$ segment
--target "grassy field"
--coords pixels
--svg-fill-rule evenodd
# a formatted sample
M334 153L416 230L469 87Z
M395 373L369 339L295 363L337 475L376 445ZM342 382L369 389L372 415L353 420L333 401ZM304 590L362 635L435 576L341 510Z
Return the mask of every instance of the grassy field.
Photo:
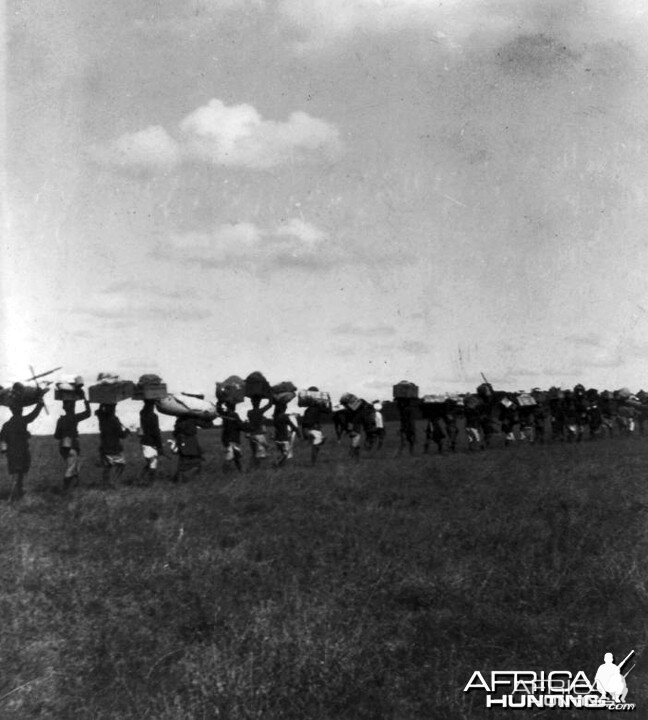
M608 649L618 659L634 648L640 654L646 646L648 609L647 439L629 438L567 446L496 448L483 453L395 458L395 429L389 428L386 448L356 465L348 459L346 445L326 444L317 469L308 467L308 446L300 443L293 465L277 471L268 468L242 475L223 475L218 434L205 432L201 440L208 454L203 479L180 487L163 480L150 489L128 486L104 493L97 488L100 470L94 466L97 438L83 437L85 487L65 497L60 494L61 461L51 438L32 438L34 466L27 483L28 496L15 506L0 502L0 718L28 718L173 720L221 718L369 719L420 720L493 717L578 718L595 711L565 709L486 711L482 694L461 692L474 670L516 669L583 670L591 677ZM628 701L637 704L636 718L648 713L648 687L642 660L628 679ZM136 438L127 440L131 476L141 464ZM163 475L171 475L173 461L163 460ZM0 491L9 491L3 466Z

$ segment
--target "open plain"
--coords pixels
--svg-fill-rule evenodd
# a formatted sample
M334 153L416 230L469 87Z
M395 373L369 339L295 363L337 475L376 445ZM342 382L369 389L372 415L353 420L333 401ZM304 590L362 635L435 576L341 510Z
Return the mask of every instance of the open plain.
M482 692L462 692L473 672L510 669L584 670L591 678L607 650L619 659L635 648L639 662L628 678L628 702L636 703L639 718L648 709L648 686L641 656L646 644L648 556L647 489L648 439L639 437L566 444L503 448L445 456L396 457L397 427L388 426L386 447L354 465L345 445L329 440L315 469L308 465L308 445L299 441L291 467L223 475L218 433L205 430L200 437L207 454L202 479L178 487L169 481L175 458L163 459L160 480L151 488L127 485L111 491L100 491L95 436L82 436L83 486L64 497L60 492L61 464L52 438L32 437L33 464L24 501L0 505L0 717L8 719L28 718L192 720L216 718L452 720L487 717L579 718L594 712L580 709L486 710ZM127 441L128 477L134 479L141 462L137 438ZM0 490L9 491L4 467Z

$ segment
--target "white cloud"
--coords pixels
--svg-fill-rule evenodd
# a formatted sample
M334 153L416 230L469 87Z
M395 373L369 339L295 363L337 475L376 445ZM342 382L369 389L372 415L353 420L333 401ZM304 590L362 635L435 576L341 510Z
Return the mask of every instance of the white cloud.
M428 346L424 343L419 341L406 341L402 343L401 348L404 352L415 355L421 355L425 354L429 352Z
M295 237L302 241L307 247L314 247L326 238L326 234L317 227L298 218L292 218L279 226L275 231L278 236L289 237Z
M106 146L92 148L92 155L100 163L123 169L148 169L153 171L170 169L183 161L199 161L218 166L266 169L288 163L304 162L309 159L332 159L337 156L341 147L337 128L331 124L300 111L291 113L287 121L264 120L257 110L249 104L228 106L218 99L212 99L207 105L199 107L180 121L178 139L174 139L162 126L151 126L138 132L123 135Z
M306 47L320 46L351 36L357 32L385 33L406 28L418 28L426 26L432 29L432 38L439 42L453 45L456 40L463 41L477 28L483 29L486 25L496 31L512 27L516 20L515 4L493 0L448 0L442 3L424 0L279 0L279 13L289 25L299 29L306 39L302 45Z
M336 245L328 240L326 233L313 225L297 218L292 218L274 227L263 228L253 223L245 222L218 225L209 232L196 232L173 236L161 248L162 256L169 256L178 261L200 264L209 267L231 266L250 270L259 268L268 269L279 266L288 266L310 268L330 267L340 261L341 255Z
M363 327L352 323L345 323L332 329L332 333L338 335L347 335L367 337L372 337L391 336L396 334L396 329L392 326L384 324Z
M253 106L244 104L228 107L221 100L213 99L205 106L199 108L184 119L180 124L185 152L188 156L217 165L230 166L240 166L261 169L269 168L289 162L304 160L310 154L330 156L337 151L339 144L338 132L332 125L302 112L292 112L287 122L264 120Z
M614 36L614 25L626 36L630 33L635 36L637 48L643 49L648 11L644 0L629 0L622 2L611 0L590 0L586 3L566 3L559 0L524 2L517 0L446 0L435 2L431 0L278 0L278 12L283 23L298 33L300 40L297 44L303 51L333 47L340 41L370 33L375 35L406 30L426 30L427 40L454 50L460 50L480 37L488 36L494 41L519 34L532 34L557 31L559 35L566 33L573 39L587 40L597 35Z
M106 165L127 168L153 169L160 170L170 169L180 161L181 151L177 142L160 126L150 126L146 129L133 133L124 134L105 147L96 147L92 149L92 154L96 160Z
M162 320L166 322L176 320L188 321L205 319L213 313L204 307L191 291L185 293L181 296L173 289L169 290L145 284L141 286L118 283L98 291L92 295L76 310L78 314L113 323L118 322L131 322L136 319L143 320Z

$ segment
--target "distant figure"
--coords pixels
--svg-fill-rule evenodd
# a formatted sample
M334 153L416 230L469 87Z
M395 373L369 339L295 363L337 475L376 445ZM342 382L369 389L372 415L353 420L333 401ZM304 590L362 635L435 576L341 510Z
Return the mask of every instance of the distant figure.
M147 484L153 483L156 477L159 456L164 455L164 451L159 424L159 419L155 409L155 400L144 400L142 409L140 412L140 423L141 433L140 440L144 462L144 466L140 474L140 479Z
M19 500L24 494L23 481L31 466L31 457L29 447L29 439L30 435L27 426L37 418L44 406L42 398L27 416L22 415L23 407L17 403L10 405L10 410L13 418L4 423L0 431L0 440L2 452L6 453L8 470L12 486L10 501Z
M516 440L515 426L518 424L518 414L516 406L509 398L505 398L501 403L500 416L501 430L505 437L505 447Z
M59 418L56 425L54 436L59 442L59 452L65 463L65 469L62 488L65 492L72 486L78 486L80 469L80 448L78 428L78 423L90 418L91 410L89 402L84 395L84 411L75 415L75 400L69 400L63 401L64 415Z
M640 403L640 407L637 408L638 413L637 422L639 432L642 436L646 434L646 428L648 425L648 395L645 391L641 390L637 393L637 397Z
M443 419L445 412L445 403L434 403L424 408L427 419L425 434L424 453L428 454L431 443L436 444L439 454L443 454L444 448L444 442L447 436L444 426Z
M365 415L367 403L364 400L354 399L352 395L350 400L342 401L346 408L342 416L346 424L346 431L350 440L350 456L358 463L360 459L361 442L362 433L365 421Z
M295 443L298 437L301 437L301 427L300 425L301 419L299 414L295 412L289 413L289 417L291 420L295 429L290 429L290 435L288 455L288 460L293 459L294 453Z
M283 466L290 456L292 437L292 433L297 433L299 429L287 412L287 404L282 402L276 404L273 422L274 426L274 438L275 444L279 452L279 458L275 464L275 468Z
M338 445L341 441L341 437L347 431L348 425L348 415L347 410L341 407L334 408L332 417Z
M521 406L519 409L520 435L520 440L529 442L532 445L535 441L535 425L534 418L536 405L530 406Z
M362 429L365 438L364 443L364 450L372 450L378 439L376 420L376 412L375 407L367 402L363 401L361 413L362 421Z
M609 438L613 437L616 423L618 408L618 404L616 399L610 391L604 390L599 397L599 401L602 417L602 428Z
M479 447L484 451L485 447L482 439L481 430L481 416L480 401L478 397L473 395L469 395L464 398L464 406L465 428L469 452L473 451L474 447Z
M264 415L272 406L272 401L268 401L262 408L260 405L261 397L254 397L251 399L253 407L247 414L249 437L252 454L252 467L259 467L263 461L267 458L268 443L266 438L265 425L266 419Z
M621 434L629 436L633 434L635 429L637 415L638 415L636 408L628 404L620 403L618 408L617 421Z
M589 439L594 440L602 434L603 422L603 418L601 410L597 402L595 401L590 401L587 410L587 423L589 427Z
M477 387L477 395L479 399L478 409L479 411L479 420L483 441L483 448L490 448L492 437L495 433L493 418L494 402L495 402L493 386L485 382Z
M563 405L564 393L558 389L553 389L550 393L549 405L550 415L550 421L553 441L559 440L564 442L565 438L565 413Z
M178 457L177 470L172 482L185 483L191 479L201 477L203 453L197 437L198 422L194 418L185 416L186 417L178 417L175 423L173 433L175 439Z
M386 432L384 424L384 418L382 412L383 406L380 401L376 400L373 404L374 412L375 434L377 445L377 449L381 449L383 445Z
M438 454L444 454L444 442L446 438L446 434L440 417L436 417L428 419L425 434L426 440L424 446L424 453L428 454L430 445L432 442L437 445Z
M588 411L589 403L585 389L582 384L579 384L574 387L573 394L573 400L577 430L577 442L582 441L588 424Z
M544 444L545 440L545 428L547 413L543 404L538 400L533 413L534 438L537 443Z
M448 440L448 444L452 453L456 452L456 444L459 431L457 423L458 417L460 412L458 404L454 400L448 399L445 404L445 410L443 419Z
M236 404L232 402L219 403L218 407L218 411L223 420L222 429L221 441L225 451L223 470L227 472L230 468L232 462L238 471L242 473L242 451L240 443L240 438L241 432L244 428L244 424L240 417L236 411Z
M416 410L408 398L398 398L396 402L399 411L400 419L400 444L398 456L402 455L405 446L408 445L410 455L414 455L414 448L416 441Z
M121 477L125 468L125 461L122 440L129 435L129 430L123 427L115 412L116 408L115 404L101 404L95 414L99 421L100 439L100 455L103 467L102 478L102 484L103 488L114 487Z
M595 682L596 690L600 693L602 698L605 698L608 694L615 703L624 703L628 691L626 681L619 668L613 661L613 654L608 652L604 657L604 663L598 667L595 677Z
M309 440L311 451L310 456L312 466L316 463L320 450L326 439L322 430L322 423L326 411L322 408L318 406L311 406L306 408L301 421L302 432L304 439Z

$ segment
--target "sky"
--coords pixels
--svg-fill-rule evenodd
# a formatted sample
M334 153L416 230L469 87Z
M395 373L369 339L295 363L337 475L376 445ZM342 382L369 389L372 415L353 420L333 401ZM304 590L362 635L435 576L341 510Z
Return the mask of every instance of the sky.
M648 387L648 244L643 240L648 222L648 7L640 0L444 0L84 0L7 0L4 224L0 276L0 384L58 366L91 382L103 370L131 379L155 371L175 390L213 394L215 381L261 369L272 382L287 380L339 394L348 390L369 400L389 397L393 383L411 379L425 392L471 391L484 375L499 389L526 389L538 386ZM51 427L52 416L38 420L36 431ZM130 420L138 405L128 402L123 409Z

